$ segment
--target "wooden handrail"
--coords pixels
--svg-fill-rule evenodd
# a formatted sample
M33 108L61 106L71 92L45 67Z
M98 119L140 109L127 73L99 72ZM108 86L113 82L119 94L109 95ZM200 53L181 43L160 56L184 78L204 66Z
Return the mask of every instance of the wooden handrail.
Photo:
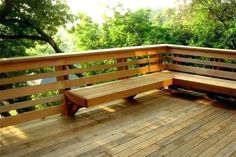
M167 44L159 44L161 45L156 45L138 46L133 47L115 48L106 49L96 50L92 50L76 52L63 53L59 54L53 54L38 56L32 56L18 57L4 58L0 58L0 64L13 63L29 61L29 62L41 60L47 60L56 59L67 58L82 56L92 56L96 54L102 54L117 53L121 53L133 51L133 52L143 50L153 50L160 49L164 50L168 47Z

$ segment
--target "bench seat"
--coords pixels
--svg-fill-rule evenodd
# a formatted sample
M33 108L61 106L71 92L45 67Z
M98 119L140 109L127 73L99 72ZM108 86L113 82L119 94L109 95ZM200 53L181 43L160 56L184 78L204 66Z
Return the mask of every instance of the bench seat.
M79 89L71 90L67 91L66 94L67 104L74 104L70 107L73 108L74 106L74 109L68 109L70 110L74 110L68 114L72 115L77 111L79 107L88 107L96 105L117 99L130 97L149 90L161 88L170 86L172 83L173 76L171 72L154 72L156 73L142 75L142 76L131 77L105 83L101 83L101 84L84 87Z
M224 79L216 78L212 77L204 76L193 74L184 73L180 72L173 72L174 77L173 81L173 85L184 87L184 88L196 90L205 91L213 93L217 93L221 94L226 95L236 96L236 81Z

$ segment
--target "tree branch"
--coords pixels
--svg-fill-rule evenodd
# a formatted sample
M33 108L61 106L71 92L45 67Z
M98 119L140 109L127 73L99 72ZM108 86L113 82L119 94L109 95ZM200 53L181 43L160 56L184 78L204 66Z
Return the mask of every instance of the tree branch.
M14 40L17 39L27 39L34 40L38 40L42 41L47 42L47 39L46 38L41 36L27 35L20 34L16 35L4 35L0 34L0 39Z

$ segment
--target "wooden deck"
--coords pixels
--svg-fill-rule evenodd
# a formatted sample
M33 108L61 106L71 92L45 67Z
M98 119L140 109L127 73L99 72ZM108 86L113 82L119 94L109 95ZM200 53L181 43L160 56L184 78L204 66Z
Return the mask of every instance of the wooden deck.
M122 157L127 156L147 156L151 157L162 156L183 156L188 157L197 156L208 157L212 156L221 157L236 157L236 113L235 106L228 103L221 103L205 98L198 96L192 96L181 94L172 94L165 92L152 91L138 96L135 101L119 100L103 105L83 110L77 114L75 118L71 118L62 116L56 116L41 120L37 120L13 126L6 127L0 129L0 142L1 146L0 151L0 156L14 157L19 156L33 157L38 156L50 157L65 156L118 156Z

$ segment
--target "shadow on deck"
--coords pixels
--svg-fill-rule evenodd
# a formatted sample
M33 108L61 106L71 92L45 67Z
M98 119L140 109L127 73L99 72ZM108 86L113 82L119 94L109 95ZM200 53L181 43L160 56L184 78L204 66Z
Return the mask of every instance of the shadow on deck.
M236 156L236 114L235 109L231 103L220 103L199 95L194 95L190 96L185 94L171 93L167 91L152 91L144 94L140 94L134 101L123 100L119 100L84 110L78 113L74 119L62 116L55 116L44 119L29 122L13 126L10 126L0 129L1 135L1 156L28 156L46 156L50 157L55 156L133 156L169 156L200 156L204 157L211 156Z

